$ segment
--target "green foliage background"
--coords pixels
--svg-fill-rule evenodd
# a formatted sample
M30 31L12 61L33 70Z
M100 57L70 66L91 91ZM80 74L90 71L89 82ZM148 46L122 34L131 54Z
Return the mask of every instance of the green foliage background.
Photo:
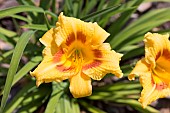
M7 51L3 50L0 51L0 64L5 63L10 64L10 69L0 66L0 86L1 104L0 113L11 113L15 111L25 113L30 113L44 109L42 112L49 113L79 113L83 110L94 113L116 112L121 108L125 108L130 107L134 110L143 113L152 113L159 112L154 108L149 106L145 109L143 109L137 99L139 98L142 88L138 81L128 81L127 76L132 69L137 59L144 55L144 46L141 42L145 33L152 30L152 29L165 23L166 22L170 21L170 8L154 9L142 14L140 17L133 21L128 21L131 19L131 15L136 12L137 9L140 4L146 2L158 2L159 0L129 0L131 1L118 0L64 0L58 10L56 7L56 0L40 0L39 6L36 6L34 1L28 0L16 0L20 5L15 7L11 7L0 11L0 18L2 19L7 17L11 17L17 31L13 31L0 27L0 39L8 43L13 46L13 49ZM104 29L111 34L106 41L110 43L112 48L116 51L124 54L120 65L124 74L124 78L116 80L109 84L107 84L103 81L99 82L93 81L98 84L93 86L93 94L89 97L78 99L74 99L71 95L68 88L69 83L67 82L43 84L38 88L35 85L35 79L30 76L29 73L32 69L36 67L42 59L41 52L44 46L39 42L39 38L49 29L55 26L59 12L63 11L66 16L75 17L85 21L97 22ZM169 29L156 31L160 33L170 33ZM20 62L22 57L26 57L29 62ZM15 94L9 94L12 88L17 90ZM97 105L101 103L107 108L102 109ZM103 79L110 79L113 75L109 74ZM25 25L20 25L17 20L25 22ZM110 103L115 104L111 108L107 107ZM165 2L169 2L169 0L160 0ZM23 31L23 28L29 30ZM114 17L114 21L110 19ZM24 13L24 16L20 13ZM9 98L9 95L13 96Z

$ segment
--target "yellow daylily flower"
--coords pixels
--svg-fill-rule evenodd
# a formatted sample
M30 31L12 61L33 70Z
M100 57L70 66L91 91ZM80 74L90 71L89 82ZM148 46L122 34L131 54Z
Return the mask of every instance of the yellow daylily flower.
M95 80L100 80L108 73L113 73L118 77L122 77L122 72L119 66L119 62L123 54L116 53L113 49L112 51L109 43L103 43L109 35L106 31L101 28L97 23L85 22L75 18L71 17L65 17L62 12L58 17L58 21L56 24L56 28L52 28L44 34L40 41L45 47L43 51L43 60L34 71L30 73L32 76L36 77L37 82L36 83L38 87L43 82L47 83L48 82L56 81L58 82L69 78L70 84L69 88L73 96L76 98L88 96L92 94L91 78Z
M170 95L170 46L169 35L162 35L155 33L147 33L144 38L145 48L145 57L138 61L135 67L132 71L128 77L129 77L129 80L133 80L135 79L135 75L138 75L140 78L140 82L143 87L143 89L141 93L141 97L139 98L139 102L141 102L143 107L145 108L147 105L159 98L162 98Z

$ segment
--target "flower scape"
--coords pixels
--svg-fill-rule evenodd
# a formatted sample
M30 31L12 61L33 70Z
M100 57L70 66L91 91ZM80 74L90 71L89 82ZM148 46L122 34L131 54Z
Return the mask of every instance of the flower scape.
M169 35L162 35L155 33L147 33L144 38L145 48L145 57L138 61L135 67L129 76L129 80L133 80L135 79L135 75L138 75L140 78L140 82L143 87L143 89L141 93L141 96L139 100L144 108L149 104L159 98L162 98L170 95L170 51L170 46Z
M72 17L65 17L61 12L58 18L58 21L55 28L52 28L44 34L40 41L45 47L43 51L43 60L33 72L29 73L36 78L36 85L38 86L44 82L46 83L54 81L59 82L63 80L69 79L70 83L69 89L72 94L74 98L78 98L88 96L92 94L91 78L95 80L101 80L107 73L111 73L115 75L120 78L123 74L119 66L119 62L123 54L117 53L113 50L112 51L109 43L103 43L107 38L110 35L96 23L86 22L80 20Z

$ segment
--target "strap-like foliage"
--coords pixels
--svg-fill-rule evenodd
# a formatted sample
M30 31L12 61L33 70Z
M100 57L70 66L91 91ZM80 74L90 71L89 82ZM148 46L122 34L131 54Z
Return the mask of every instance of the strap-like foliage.
M4 89L3 97L1 103L0 113L3 113L4 108L6 104L8 98L8 94L9 95L13 80L15 74L16 74L19 63L24 50L29 40L35 32L33 31L27 31L29 32L24 32L21 36L13 52L13 55L11 60L10 67L8 71L7 77Z

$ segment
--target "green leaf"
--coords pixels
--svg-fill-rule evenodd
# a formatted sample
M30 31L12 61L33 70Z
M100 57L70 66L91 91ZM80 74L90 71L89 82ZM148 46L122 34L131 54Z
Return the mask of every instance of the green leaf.
M46 14L44 12L44 17L46 25L49 31L51 28L51 27L47 18Z
M106 112L88 103L86 101L80 100L79 102L83 107L84 105L85 110L86 109L91 113L106 113Z
M78 104L76 99L72 98L71 101L72 112L75 113L80 113L80 109L79 104Z
M119 83L120 82L112 84L111 85L107 85L95 88L94 90L95 92L99 91L97 92L103 91L110 92L119 91L123 89L124 90L136 89L137 87L137 89L141 87L142 86L138 83L140 82L127 82L123 83L121 82Z
M67 87L68 89L68 83L66 82L62 82L58 83L53 83L53 89L52 93L50 97L50 99L47 105L47 107L45 111L45 113L78 113L80 112L79 107L76 101L74 100L70 100L70 99L66 94L65 90L66 90Z
M144 2L170 2L169 0L144 0Z
M36 6L33 1L29 0L17 0L17 1L20 5L31 6ZM27 18L28 17L29 19L30 17L32 21L33 19L33 24L36 19L37 15L35 12L28 12Z
M12 85L12 86L17 82L25 75L39 63L42 59L42 57L40 56L35 56L37 57L33 57L29 62L28 61L26 65L23 65L25 66L21 68L14 77L14 79Z
M102 10L108 7L109 3L104 0L100 0L99 3L98 3L99 5L97 6L97 10L96 11L99 11ZM101 23L101 21L103 21L103 19L106 19L104 18L102 19L102 16L93 20L96 21L100 26L104 28L102 25L102 24L100 24ZM115 6L115 5L111 4L111 6ZM102 19L102 20L101 19ZM108 22L108 21L107 21Z
M28 102L30 104L24 105L18 110L18 113L33 113L43 104L46 99L47 98L41 97L42 96L37 94L37 98L36 96L34 100L33 98L35 97L32 97L32 101ZM31 97L30 98L31 100Z
M87 21L91 19L96 18L100 16L102 16L109 13L113 13L111 14L114 15L118 13L122 12L126 10L130 10L135 8L136 7L132 7L124 9L118 9L122 6L120 5L116 5L118 6L113 6L99 11L92 13L80 19Z
M31 20L19 15L9 15L13 18L15 18L26 22L31 23L33 21Z
M50 4L51 0L41 0L40 3L40 7L44 9L45 10L49 9L50 8Z
M0 39L4 41L7 41L9 39L1 33L0 34Z
M108 6L117 5L123 3L125 3L125 1L119 0L111 0L113 1L108 1Z
M127 43L128 40L132 40L136 38L133 38L140 35L144 35L144 33L145 33L153 28L162 24L165 22L169 21L170 20L170 16L168 12L170 11L170 8L166 8L164 9L160 9L151 11L147 13L132 23L123 30L120 32L114 37L113 38L110 42L111 45L113 49L119 50L125 43Z
M20 104L20 106L18 106L19 108L17 112L22 113L33 113L36 109L37 111L38 107L42 105L48 98L51 92L51 84L42 84L40 87L35 89L31 92L26 94L23 100Z
M3 111L7 101L9 93L10 93L11 88L14 76L16 73L19 63L20 60L24 50L29 40L35 32L33 31L27 31L29 32L24 32L21 36L17 43L17 44L14 50L12 58L10 64L10 68L9 68L7 76L5 85L4 90L4 91L1 103L0 113L3 113Z
M140 86L139 82L129 82L125 83L120 82L113 84L109 85L101 86L103 87L98 87L94 89L93 88L93 93L92 95L88 97L88 99L95 100L102 100L111 101L115 99L122 98L133 98L135 97L130 97L130 95L136 95L136 96L140 93L141 85Z
M11 51L8 51L4 53L0 56L0 62L10 56L13 52L13 50L9 50Z
M14 17L13 19L12 17L12 21L16 30L17 35L20 35L21 34L21 30L20 26Z
M123 104L129 105L136 109L142 113L158 113L160 112L155 109L149 106L144 109L145 108L142 108L141 104L137 101L136 100L126 99L117 99L112 101Z
M137 45L138 43L143 41L144 37L143 33L142 35L136 36L134 36L133 40L128 40L125 44L124 42L124 47L120 48L120 50L118 51L120 51L126 47L127 46L134 46L132 45L137 44L135 45L139 47L139 45ZM157 30L157 32L158 32L158 31ZM127 49L128 49L128 48L127 47Z
M1 27L0 28L0 33L4 34L4 35L9 37L13 37L17 35L18 34L14 32Z
M121 48L119 51L120 52L124 52L125 55L127 51L128 52L132 50L136 49L140 47L139 45L126 45L126 46Z
M124 55L122 58L122 60L126 60L130 58L136 57L137 56L145 54L144 53L144 48L142 47L138 47L140 48L136 48L130 51L125 54Z
M54 22L53 26L54 24L55 26L56 21L58 20L58 16L54 13L49 11L45 11L45 14L47 14L51 16Z
M105 5L105 0L101 0L98 2L100 2L97 8L97 12L98 11L102 10L104 5Z
M85 3L85 7L80 14L81 16L81 17L90 13L90 12L96 5L98 1L96 0L86 0Z
M72 0L65 0L65 5L66 11L63 12L67 12L65 13L69 16L73 16L73 7Z
M70 101L67 95L65 94L63 95L62 95L60 99L59 100L59 101L56 106L56 110L55 113L71 113L69 112L73 113L71 112L71 108Z
M8 43L12 46L15 46L16 44L16 40L14 40L18 38L16 37L7 37L10 35L11 36L13 35L11 34L7 34L8 36L5 36L6 33L10 33L11 32L5 29L7 31L3 33L5 34L0 33L0 39L7 43ZM1 28L0 27L0 29L1 29Z
M76 9L72 10L74 11L74 16L75 14L77 18L80 18L81 16L83 4L84 1L82 0L78 0L80 1L76 1L75 5L76 3L78 5Z
M45 111L45 113L80 113L79 105L78 104L76 100L74 99L70 99L67 95L65 91L67 87L68 89L68 82L61 82L59 83L53 83L53 88L52 95L51 93L50 99L47 105L47 107Z
M25 28L27 28L36 30L47 31L48 29L46 25L34 24L30 25L26 24L26 25L20 27ZM50 27L54 27L56 26L52 26Z
M120 8L127 9L125 8L134 7L136 6L136 8L130 10L126 10L122 13L121 13L120 17L116 19L116 22L115 20L112 24L111 22L109 29L108 30L109 33L110 31L111 35L110 37L112 37L116 35L118 32L119 34L119 32L127 22L131 16L133 12L134 13L136 11L137 7L141 4L143 0L136 0L138 1L132 0L134 1L130 1L126 3L122 4Z
M18 3L23 5L27 5L28 7L28 5L33 6L35 6L34 2L30 0L17 0Z
M129 98L130 99L138 99L139 97L139 93L142 91L138 89L135 90L132 90L128 91L130 90L123 91L109 92L94 92L92 96L91 94L90 98L89 96L88 99L93 100L101 100L102 101L103 100L108 101L112 101L116 99L122 98L123 99Z
M12 7L7 9L1 10L0 11L0 18L7 17L5 16L13 15L17 13L24 12L39 12L43 13L44 11L42 8L33 6L19 5L21 6Z
M81 1L75 1L73 4L73 14L75 18L76 16L77 18L78 14L79 3L77 3Z
M57 106L56 106L59 101L59 100L63 94L64 93L62 87L61 89L60 83L56 83L58 84L53 84L53 90L49 101L46 108L45 113L54 113Z
M38 6L45 10L49 10L47 9L51 6L50 5L51 0L41 0L40 2L40 6ZM47 19L43 17L45 16L44 15L46 14L38 13L37 17L36 21L37 19L36 23L41 24L45 23L46 21L47 23ZM47 25L47 27L48 27L48 26Z
M33 82L28 82L30 83L26 85L18 92L17 93L14 97L7 105L8 106L6 106L4 111L7 113L12 113L15 109L16 111L16 109L24 99L25 96L29 93L36 88L35 83Z
M56 0L52 0L52 5L51 3L52 7L52 13L56 14Z
M133 62L132 64L126 64L121 66L121 69L124 74L124 77L128 76L129 74L132 70L135 65L135 63L133 66Z
M159 33L159 34L170 34L170 29L165 29L165 30L163 29L163 30L156 31L155 33ZM154 32L153 32L154 33Z
M52 13L56 15L56 10L57 12L56 7L56 0L52 0ZM58 18L52 18L52 25L54 25L56 23L57 19Z

